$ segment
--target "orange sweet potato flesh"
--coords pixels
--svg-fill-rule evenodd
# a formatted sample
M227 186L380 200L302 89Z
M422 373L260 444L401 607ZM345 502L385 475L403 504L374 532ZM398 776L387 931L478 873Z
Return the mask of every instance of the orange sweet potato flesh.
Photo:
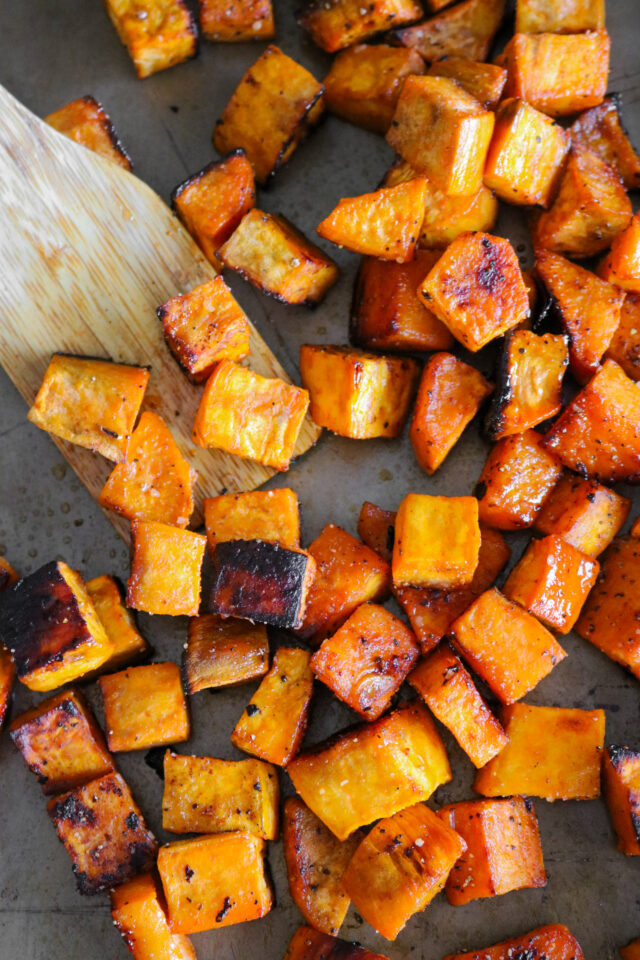
M150 653L150 646L138 631L133 615L125 606L119 583L106 574L87 581L86 588L98 616L113 647L113 651L109 658L101 667L101 672L112 672L144 658Z
M492 40L500 25L505 11L505 0L464 0L451 8L414 26L396 31L395 36L403 45L414 47L429 62L438 61L450 57L457 57L471 60L482 61L487 58Z
M296 931L291 940L284 960L389 960L386 956L374 953L364 948L355 942L347 942L322 932L309 926L301 926Z
M395 586L409 586L450 588L463 586L471 582L478 564L480 537L477 500L473 497L454 497L408 494L398 508L395 527L395 537L392 560L392 578Z
M135 960L154 960L159 957L165 957L171 960L197 960L194 947L185 935L172 933L169 927L164 907L160 884L155 874L145 874L134 878L111 892L111 911L114 925L124 939L125 943Z
M640 187L640 157L630 141L623 127L620 115L620 98L614 95L605 99L603 103L584 112L576 119L570 128L572 142L583 146L595 153L618 173L627 189L634 189Z
M237 42L272 39L275 35L275 27L272 0L237 0L231 4L226 0L200 0L200 23L203 36L209 40L221 42Z
M451 57L433 63L427 72L431 76L443 76L454 80L477 100L487 109L495 109L500 100L503 89L507 79L507 72L502 67L489 63L483 63L457 57Z
M18 574L11 565L5 558L0 556L0 591L4 590L11 586L18 581L19 577Z
M43 118L45 122L74 141L86 147L99 155L116 163L128 170L132 168L132 161L121 144L110 119L99 102L90 96L84 96L71 102Z
M358 535L363 542L387 562L391 563L394 538L395 511L385 510L366 500L361 507L358 523Z
M626 229L615 237L609 253L600 265L598 271L600 276L623 290L635 293L640 293L640 217L637 213L632 219Z
M412 22L422 17L422 9L417 0L372 0L365 7L357 0L307 0L298 18L301 26L308 32L315 43L327 52L332 53L388 29L392 26Z
M577 549L591 557L596 557L607 548L626 521L631 505L630 500L596 482L566 474L561 478L545 502L535 521L534 527L543 534L555 534Z
M631 942L627 945L619 949L620 955L624 960L640 960L640 937Z
M181 0L125 0L106 0L106 8L123 44L127 47L139 78L144 78L195 56L198 48L197 28L186 4Z
M15 664L10 654L4 647L0 645L0 731L5 720L8 715L12 689L16 674Z
M605 0L518 0L516 7L515 32L533 34L549 32L556 33L579 33L583 31L600 29L604 27L605 19Z
M205 499L203 505L209 551L212 557L218 543L235 540L260 540L277 543L288 549L298 549L300 545L300 524L298 498L296 492L285 487L272 490L222 495Z
M203 689L230 686L250 681L263 676L268 671L269 651L266 625L230 618L223 618L213 614L207 614L189 619L187 646L183 654L182 670L185 689L191 695Z
M526 934L477 951L447 955L443 960L505 960L510 960L520 955L529 957L533 960L586 960L576 939L565 925L554 924L533 930Z
M130 576L127 585L127 606L150 613L193 616L198 614L200 602L201 570L206 543L205 536L162 523L136 520L132 525L134 550Z
M603 789L610 817L618 838L618 849L628 856L640 856L640 753L621 746L611 745L605 749L603 759Z
M135 667L99 678L98 682L102 696L109 749L115 752L136 750L167 745L187 740L190 734L190 720L178 665L170 662Z

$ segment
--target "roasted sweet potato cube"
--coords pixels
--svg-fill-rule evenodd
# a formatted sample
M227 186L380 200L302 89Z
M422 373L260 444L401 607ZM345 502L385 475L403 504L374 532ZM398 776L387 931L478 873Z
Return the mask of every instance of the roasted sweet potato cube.
M255 185L253 168L242 148L233 149L219 161L214 161L178 185L171 194L172 207L198 244L209 261L219 270L221 265L216 255L217 251L235 230L247 212L255 206Z
M532 960L586 960L576 939L565 925L555 924L533 930L526 934L478 951L448 955L444 960L481 960L510 960L520 955L526 957L528 953Z
M546 500L535 521L535 528L544 534L555 534L577 549L591 557L596 557L607 548L625 522L630 510L632 501L596 482L565 474L560 479Z
M17 717L12 723L9 730L12 741L22 755L30 770L36 775L45 795L59 794L85 784L115 770L102 733L84 698L76 690L70 689L65 693L60 693Z
M11 565L5 558L0 556L0 591L4 590L8 588L18 581L19 575Z
M435 76L446 77L455 81L487 109L495 109L499 102L507 79L507 71L500 66L493 64L479 62L457 57L451 57L433 63L427 72L428 76Z
M622 289L634 293L640 293L640 217L637 213L632 219L626 229L614 238L610 252L601 264L598 271L602 278Z
M213 137L214 146L221 154L239 148L244 150L259 183L263 184L280 169L324 112L323 89L310 72L285 54L276 45L271 45L246 72L232 95L215 127Z
M640 938L638 938L623 947L619 949L620 956L625 960L640 960Z
M339 435L357 439L368 439L376 437L398 437L402 432L417 385L420 369L416 360L402 357L382 356L339 346L303 344L300 349L300 371L302 384L310 393L310 414L315 422Z
M198 37L196 24L184 0L105 0L107 12L122 42L126 46L139 78L144 78L196 56L198 48Z
M133 555L130 574L127 585L127 605L137 610L168 615L197 616L200 604L201 570L206 543L205 536L157 522L134 521L132 525Z
M439 467L460 438L464 430L478 412L482 404L492 391L494 387L480 372L449 353L440 352L431 356L423 370L410 428L410 438L418 463L429 474L433 474Z
M148 828L140 810L123 778L117 773L111 773L50 800L46 808L59 836L71 859L77 887L81 894L90 895L113 888L141 873L149 872L154 864L158 848L155 837Z
M394 940L412 914L424 909L443 888L447 877L466 847L465 841L440 818L423 803L418 803L377 824L357 848L343 876L343 884L355 907L375 930L387 939Z
M481 61L487 58L491 44L503 18L506 4L504 0L463 0L445 11L414 26L396 31L396 37L403 45L416 48L421 55L429 62L438 61L450 57L464 58L473 61Z
M399 506L396 518L392 568L394 586L458 587L470 583L478 564L480 537L477 500L472 497L451 497L408 494Z
M600 794L600 771L605 729L605 714L603 710L590 711L570 708L544 707L518 703L504 708L502 721L510 743L477 774L473 788L480 794L489 797L519 794L538 796L551 802L555 800L585 800L597 798Z
M632 529L632 539L617 538L603 556L601 574L586 602L575 627L576 632L640 679L640 543L637 538L639 533Z
M111 892L111 911L114 925L122 936L134 960L152 960L156 957L170 957L174 960L197 960L194 948L189 939L184 935L171 933L165 912L160 885L154 874L144 874L124 883Z
M532 803L521 797L493 800L474 800L447 805L438 811L438 816L465 841L466 849L453 868L446 882L445 890L448 902L456 907L478 899L502 895L515 890L544 887L547 883L537 817Z
M229 361L221 361L216 364L206 384L193 427L193 441L203 447L213 447L253 460L281 471L287 470L294 453L297 438L309 406L309 396L307 391L277 378L265 378L244 367Z
M395 536L395 521L396 515L395 511L387 511L368 501L364 501L361 509L358 522L358 534L362 541L389 564L392 558L393 544Z
M444 745L426 708L418 701L410 701L372 723L338 735L331 740L300 755L289 764L287 771L296 790L306 804L340 840L344 840L358 828L379 818L391 816L411 804L428 799L438 786L451 781L451 772Z
M515 28L516 33L579 33L585 31L603 29L605 24L605 0L544 0L517 0Z
M117 673L100 677L98 681L103 700L108 746L114 753L163 746L187 740L190 734L190 720L178 665L171 662L166 662L133 667Z
M389 564L363 543L336 525L328 524L307 550L316 562L316 575L310 591L303 625L297 632L300 637L316 645L336 630L361 603L384 600L389 595L391 584L391 572Z
M338 245L353 251L382 259L404 263L413 260L424 216L427 182L424 177L419 176L414 179L402 182L392 187L383 187L371 193L341 199L336 207L315 229L318 234Z
M203 36L208 40L226 42L237 42L272 39L275 35L275 27L272 0L231 0L200 0L200 23Z
M409 677L409 683L424 700L436 717L451 733L474 765L480 769L506 745L507 738L500 724L491 712L475 685L471 676L447 643L443 643L414 669Z
M317 930L327 934L337 934L347 913L350 901L342 885L342 877L347 865L363 836L362 831L357 831L344 841L338 840L333 834L298 797L290 797L285 800L283 819L283 840L290 894L306 920Z
M332 637L325 639L311 659L311 668L315 676L329 687L337 697L346 703L367 721L375 720L385 711L419 656L419 649L413 634L402 621L383 607L376 604L362 604Z
M104 361L54 354L47 368L41 385L28 415L30 422L53 435L101 454L108 459L121 462L126 459L128 445L149 379L149 369Z
M279 827L278 818L279 788L277 773L274 767L257 759L228 761L210 757L184 756L167 751L164 758L163 829L176 833L195 833L212 834L240 831L270 840L277 840Z
M225 266L237 272L257 288L284 303L294 304L315 305L323 299L327 291L337 280L339 271L334 262L285 218L255 209L246 214L239 226L217 253Z
M220 617L210 613L189 620L188 639L182 662L183 682L188 693L193 694L200 690L235 685L262 677L268 671L269 659L269 649L266 627L262 624L254 624L247 621Z
M472 352L478 351L489 342L521 323L529 316L529 300L516 254L509 240L483 233L463 233L452 242L425 278L418 291L423 303L445 324L457 340Z
M454 645L503 704L510 704L520 699L534 688L567 655L552 634L529 613L506 598L494 588L480 595L462 615L454 621L451 628ZM501 643L496 646L496 637L502 638Z
M585 111L574 122L570 128L572 142L583 146L595 153L618 173L628 190L640 187L640 157L631 143L625 130L620 116L621 100L620 95L614 95L605 99L602 104Z
M627 293L622 304L619 325L614 333L605 357L614 360L631 380L640 381L640 294Z
M287 549L297 549L300 545L300 520L297 494L292 489L281 488L267 491L255 491L237 494L227 494L205 499L203 505L209 550L212 556L218 543L236 540L259 540L276 543Z
M125 607L119 584L110 575L103 575L86 582L86 588L97 615L113 647L113 651L109 658L100 668L102 672L116 671L146 657L150 652L150 646L138 631L132 613Z
M415 0L371 0L365 7L357 0L306 0L297 20L318 46L331 53L373 36L392 27L416 21L423 15L421 5Z
M16 667L10 653L0 643L0 731L8 714L11 694L16 674Z
M271 668L261 683L231 734L231 742L239 749L279 766L286 766L299 750L306 730L313 687L313 675L309 666L310 654L302 649L281 647L275 652Z
M180 841L163 846L158 855L158 867L165 895L171 932L188 934L257 919L267 914L273 905L273 895L265 870L265 855L266 841L248 833L232 832Z
M618 838L618 849L629 856L640 856L640 753L623 746L611 745L605 749L603 757L603 789L610 817Z
M386 956L374 953L364 948L358 942L347 942L322 932L310 926L302 926L297 929L291 940L287 951L284 960L389 960Z
M132 168L131 160L119 139L110 118L101 104L91 96L84 96L73 101L44 117L44 121L59 132L101 156L114 162L128 170Z
M114 648L99 619L80 575L62 561L52 561L0 594L0 637L15 661L18 679L33 691L46 692L73 681L103 665L111 656Z

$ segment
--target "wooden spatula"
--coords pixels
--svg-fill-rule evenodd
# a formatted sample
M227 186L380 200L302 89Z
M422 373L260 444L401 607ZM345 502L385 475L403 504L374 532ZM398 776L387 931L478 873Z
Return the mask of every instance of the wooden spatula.
M214 277L215 271L163 201L138 178L69 140L36 118L0 86L0 284L2 308L0 322L0 362L28 404L32 403L52 353L65 352L151 366L151 377L143 407L157 411L166 421L184 454L198 472L195 525L202 519L202 499L225 490L236 492L255 489L275 472L245 459L193 445L191 429L202 390L184 376L164 342L155 307L170 298ZM91 452L52 437L89 491L96 497L113 465ZM290 379L253 327L249 365L259 374ZM317 439L321 430L308 419L301 430L295 455L303 454ZM114 514L107 514L126 540L129 525Z

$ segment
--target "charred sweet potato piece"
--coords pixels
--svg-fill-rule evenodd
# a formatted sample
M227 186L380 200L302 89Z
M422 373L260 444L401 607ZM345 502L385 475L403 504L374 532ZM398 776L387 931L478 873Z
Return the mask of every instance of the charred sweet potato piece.
M614 360L631 380L640 381L640 294L627 293L622 304L619 325L614 333L605 357Z
M477 100L455 82L447 77L433 76L410 76L405 80L390 127L386 136L387 142L421 175L426 176L448 195L475 195L481 187L485 161L494 126L494 115L483 108Z
M516 33L579 33L585 31L603 29L605 24L605 0L542 0L517 0L515 28Z
M339 435L357 439L367 439L375 437L398 437L402 432L417 385L420 368L415 360L402 357L382 356L339 346L303 344L300 349L300 371L302 384L310 393L310 413L313 421Z
M72 101L44 118L44 122L71 139L101 156L114 162L128 170L132 170L132 162L117 135L111 120L101 104L91 96L85 96Z
M363 543L336 525L328 524L307 550L316 562L316 575L310 591L303 625L297 632L300 637L316 645L336 630L361 603L387 599L391 585L391 572L389 564Z
M507 79L507 71L500 66L493 64L479 62L457 57L451 57L434 62L426 73L431 76L447 77L455 81L487 109L495 109L499 102Z
M113 753L162 746L188 740L190 733L190 720L178 665L171 662L164 662L135 667L99 678L98 683L102 695L108 744Z
M445 251L425 278L417 293L424 303L445 324L457 340L475 353L489 342L524 321L529 316L529 301L516 253L508 240L483 233L465 233L458 236Z
M618 174L594 153L579 145L574 145L570 153L553 206L539 216L532 229L533 242L536 249L546 249L578 258L590 257L605 250L616 236L628 225L632 215L631 204Z
M438 786L451 780L451 772L444 745L425 707L417 701L410 701L372 723L343 733L295 758L286 769L296 790L306 804L340 840L344 840L358 828L382 817L387 817L418 801L428 799Z
M325 639L311 659L311 668L316 678L326 684L332 692L366 720L375 720L385 711L419 656L419 649L413 634L402 621L382 606L368 603L359 607L332 637Z
M318 234L338 245L353 251L385 260L392 260L403 263L413 260L424 214L427 183L423 176L390 187L383 187L374 192L342 199L334 209L316 228Z
M450 57L464 58L469 60L482 61L487 58L492 41L501 23L505 9L505 0L463 0L445 11L414 26L396 31L395 36L403 45L416 48L421 55L429 62L438 61Z
M560 479L543 505L535 521L535 528L544 534L553 534L560 537L572 546L591 557L596 557L607 548L627 519L631 505L631 500L596 482L565 474Z
M579 709L535 706L517 703L503 709L502 721L510 743L477 774L473 788L482 795L489 797L518 794L538 796L549 801L560 800L585 800L597 798L600 794L600 771L605 729L605 714L603 710L590 711Z
M0 591L7 589L19 580L19 575L11 565L5 558L0 556Z
M287 951L284 960L389 960L383 955L374 953L364 948L358 943L344 941L309 926L302 926L297 929L291 940Z
M78 890L81 894L90 895L113 888L141 873L149 872L154 864L158 846L124 780L118 773L111 773L48 801L47 810L60 839L70 856Z
M516 890L544 887L547 883L537 817L532 803L521 796L496 800L475 800L451 804L443 807L438 812L438 816L465 841L466 849L453 868L446 882L445 891L449 903L455 906L465 904L477 899L498 896Z
M536 686L567 655L551 633L533 616L521 607L505 598L496 588L480 595L462 615L453 622L451 629L456 648L502 703L509 704L521 699ZM502 638L502 642L496 646L496 637Z
M267 914L273 906L273 895L265 870L266 841L248 833L232 832L180 841L162 846L158 855L158 868L165 894L170 930L175 933L188 934L257 919Z
M365 6L357 0L306 0L298 18L300 25L308 32L315 43L323 49L331 53L373 36L392 27L416 21L422 16L423 11L417 0L372 0Z
M52 561L0 594L0 635L4 644L13 657L19 679L30 689L41 692L47 692L72 681L103 665L113 653L113 646L97 616L95 609L80 575L62 561Z
M200 606L201 568L207 539L199 534L156 522L133 521L132 525L133 555L130 574L127 585L127 606L150 613L196 616Z
M623 947L619 949L620 956L625 960L640 960L640 938L638 938Z
M474 497L450 497L408 494L401 503L397 512L392 563L392 573L394 586L456 587L470 583L478 564L480 533L478 518L478 503Z
M614 95L605 99L602 104L587 110L578 117L570 127L572 142L584 146L597 155L618 173L627 189L637 189L640 185L640 157L631 143L625 130L620 116L621 100L620 95Z
M108 459L121 462L126 459L128 445L149 379L149 371L145 368L60 354L54 354L48 366L34 402L28 413L28 419L37 426L58 437L99 453Z
M479 516L483 523L501 530L512 530L530 527L534 522L544 502L553 489L562 472L561 466L554 456L544 449L542 436L531 429L523 433L507 437L497 442L490 452L477 484L476 493L479 499Z
M172 933L169 927L163 903L163 897L158 880L154 874L146 874L134 878L111 891L111 911L114 925L122 936L134 960L153 960L157 957L169 957L173 960L197 960L193 946L187 936Z
M16 668L13 659L8 651L0 643L0 731L8 714L12 690L16 674Z
M193 441L203 447L213 447L253 460L281 471L287 470L294 452L297 438L309 406L308 392L278 378L265 378L246 368L228 361L220 361L215 366L206 384L193 427Z
M237 42L272 39L275 35L275 27L272 0L210 0L200 0L200 23L203 36L208 40L226 42Z
M263 184L280 169L324 112L323 88L307 70L285 54L276 45L271 45L246 72L232 95L214 129L213 139L214 147L222 154L240 147L244 150L259 183Z
M284 303L314 305L323 299L327 291L337 280L339 271L334 262L285 218L255 209L248 212L233 234L217 252L224 266L235 271L257 288Z
M532 960L586 960L576 939L564 925L555 924L535 929L526 934L478 951L449 955L443 960L505 960L510 960L519 956L528 957Z
M640 293L640 217L637 213L632 219L626 229L614 238L610 251L601 264L598 271L602 278L622 289L634 293Z
M343 876L343 884L355 907L375 930L387 939L394 940L412 914L424 909L443 888L447 877L466 847L465 841L423 803L418 803L377 824L357 848Z
M184 0L105 0L107 12L122 42L126 46L139 78L143 78L196 56L198 48L198 37L196 24Z
M256 759L228 761L211 757L183 756L167 751L164 758L163 829L176 833L197 833L212 834L240 831L270 840L277 839L279 826L278 819L279 785L275 767Z
M623 481L637 482L640 478L640 392L634 383L613 360L608 359L589 382L568 405L545 437L544 446L567 467L582 475L608 483Z
M86 582L86 588L97 615L113 647L113 651L109 658L101 667L102 672L114 671L146 657L150 652L150 646L138 631L133 616L125 606L119 584L110 575L103 575Z
M398 98L406 77L412 74L424 74L425 63L416 51L384 45L373 45L361 44L347 48L336 57L324 82L326 107L329 111L352 123L382 134L386 133L392 120Z
M605 749L603 757L603 789L610 817L618 838L618 849L629 856L640 856L640 753L627 747L611 745Z
M447 643L443 643L414 669L409 677L409 683L424 700L436 717L451 733L474 765L479 768L483 766L505 746L507 738L500 724L491 712L475 685L471 676Z
M297 797L290 797L285 800L283 819L283 839L290 894L306 920L318 931L328 934L337 934L347 913L350 901L342 885L342 877L348 864L363 836L362 831L357 831L344 841L339 841L314 813Z
M358 534L362 541L388 563L391 563L395 530L395 511L387 511L368 501L364 501L361 509L358 522Z
M640 543L633 529L631 539L617 538L603 556L601 573L586 602L575 627L576 632L640 679Z
M269 651L266 627L262 624L254 624L247 621L224 618L211 614L206 614L189 620L187 645L183 656L182 669L184 686L190 695L200 690L235 685L262 677L268 671Z
M483 402L493 390L493 386L480 372L449 353L440 352L431 356L423 370L410 428L410 438L418 463L429 474L433 474L442 463L460 438L464 430L478 412Z
M208 545L212 557L218 543L236 540L261 540L280 544L283 548L296 549L300 547L300 520L297 494L292 489L281 488L267 491L255 491L237 494L226 494L204 500L204 511Z
M299 750L306 730L313 687L313 676L309 665L310 654L302 649L281 647L275 652L271 669L264 678L231 734L231 743L239 749L279 766L286 766Z

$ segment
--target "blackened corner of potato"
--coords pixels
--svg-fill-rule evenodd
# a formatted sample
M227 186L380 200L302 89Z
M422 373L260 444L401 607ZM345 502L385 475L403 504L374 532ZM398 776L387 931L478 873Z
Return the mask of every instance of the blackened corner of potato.
M504 411L513 397L513 389L511 378L510 350L512 335L507 333L496 365L495 382L495 388L485 422L485 435L493 443L504 427Z
M609 745L607 748L607 752L612 765L617 770L622 768L624 763L632 759L637 756L636 752L625 746L613 745Z

